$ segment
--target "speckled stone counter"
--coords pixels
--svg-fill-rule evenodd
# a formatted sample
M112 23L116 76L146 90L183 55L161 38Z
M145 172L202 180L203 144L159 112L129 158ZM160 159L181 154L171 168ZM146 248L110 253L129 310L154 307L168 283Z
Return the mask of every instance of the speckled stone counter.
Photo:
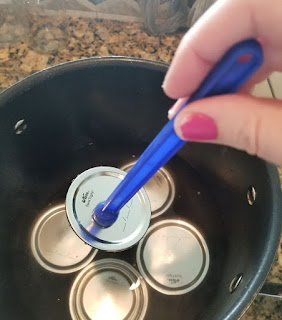
M97 56L121 55L138 57L162 61L169 64L183 34L183 32L175 35L154 36L148 35L141 25L134 23L124 23L113 21L107 21L82 18L66 18L62 20L57 17L40 17L40 20L30 16L29 32L26 37L21 43L3 46L0 50L0 89L4 89L27 76L35 72L57 64L69 61ZM267 320L265 319L277 320L282 318L282 300L258 296L242 318L244 320ZM275 282L282 283L282 242L280 242L280 246L273 266L267 280ZM44 32L47 24L49 30L48 41L40 43L36 43L36 38L40 32ZM59 43L60 49L54 50ZM37 44L38 50L33 49Z
M52 30L48 24L48 18L40 17L40 24L34 23L27 37L23 42L5 47L0 49L0 88L4 89L19 80L35 72L43 69L63 62L87 58L95 56L107 56L112 55L140 57L170 63L174 52L183 34L161 36L157 37L151 36L140 29L140 25L132 23L128 24L114 21L92 20L84 18L70 18L66 19L62 22L58 17L52 17ZM45 45L38 46L37 50L34 50L35 39L34 35L41 31L44 24L50 29L50 35L46 35L49 43L58 37L62 37L61 30L63 27L66 31L66 35L67 43L66 47L54 52L47 53L43 50L49 50L52 45Z

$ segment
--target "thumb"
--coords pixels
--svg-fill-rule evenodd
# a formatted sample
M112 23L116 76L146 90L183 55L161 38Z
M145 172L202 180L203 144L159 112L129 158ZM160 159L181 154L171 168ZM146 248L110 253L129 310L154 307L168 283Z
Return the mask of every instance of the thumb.
M190 104L177 115L175 119L174 126L176 132L179 137L184 140L215 143L233 147L248 152L249 154L256 155L268 161L278 164L282 164L282 149L281 145L282 137L282 102L277 100L256 98L246 95L235 94L212 97L196 101Z

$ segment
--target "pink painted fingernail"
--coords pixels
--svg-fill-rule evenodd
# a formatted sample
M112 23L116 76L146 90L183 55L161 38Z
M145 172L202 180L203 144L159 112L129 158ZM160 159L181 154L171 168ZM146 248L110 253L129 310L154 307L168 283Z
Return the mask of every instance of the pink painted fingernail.
M182 136L185 140L193 140L197 141L214 140L218 137L218 132L217 127L213 119L203 114L199 113L193 113L195 114L190 114L187 118L187 115L183 120L182 124L180 124L180 128Z

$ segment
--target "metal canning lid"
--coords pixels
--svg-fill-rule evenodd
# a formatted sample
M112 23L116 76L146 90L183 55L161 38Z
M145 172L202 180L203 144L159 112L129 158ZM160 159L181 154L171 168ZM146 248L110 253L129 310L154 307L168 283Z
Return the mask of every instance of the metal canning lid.
M50 271L57 273L69 273L74 272L83 268L93 260L97 252L97 250L86 244L76 235L70 226L66 216L65 205L59 205L52 208L45 212L36 223L33 229L31 239L31 247L34 257L41 266Z
M175 186L172 178L168 171L164 168L160 168L152 178L145 184L144 188L148 196L150 201L152 214L150 218L155 218L163 213L169 208L173 201L175 196ZM127 172L133 167L136 162L132 162L125 165L120 169Z
M120 210L119 215L115 223L111 226L107 228L100 227L92 218L92 213L97 204L106 200L126 174L125 172L119 169L110 167L97 167L85 171L74 179L67 193L66 200L66 209L68 218L72 227L79 237L84 241L95 248L107 251L119 251L124 250L134 245L143 237L149 226L151 215L149 199L144 189L139 190L131 200Z
M209 252L205 241L201 234L192 226L185 222L177 220L164 220L151 226L143 239L139 243L137 251L137 262L140 272L147 282L155 289L163 294L172 295L177 295L184 294L196 288L203 280L207 273L209 265Z
M120 320L124 319L129 320L141 320L145 316L148 304L148 296L146 284L142 277L130 264L118 259L102 259L90 264L84 269L79 274L75 280L70 291L69 304L71 316L73 320L87 320L91 319L100 320Z

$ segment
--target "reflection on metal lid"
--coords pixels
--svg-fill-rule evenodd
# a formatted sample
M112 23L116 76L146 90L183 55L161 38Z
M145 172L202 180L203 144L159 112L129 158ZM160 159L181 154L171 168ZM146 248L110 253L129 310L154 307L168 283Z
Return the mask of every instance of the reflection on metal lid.
M198 231L188 223L176 220L164 220L153 225L148 231L145 237L140 241L137 251L137 261L138 267L141 273L146 280L153 288L162 293L170 295L177 295L186 293L197 287L205 277L209 266L209 252L205 240Z
M146 285L144 281L136 270L130 265L122 260L114 259L102 259L88 265L77 277L74 282L71 290L69 303L71 316L73 320L87 320L91 319L100 320L120 320L124 319L129 320L136 320L144 318L148 304L148 297Z
M151 214L149 200L144 189L140 189L126 205L120 210L119 215L115 223L111 226L107 228L100 227L92 218L92 213L97 204L106 200L126 174L122 170L111 167L97 167L85 171L74 179L68 191L66 199L66 209L69 221L78 236L90 245L96 248L107 251L121 251L133 246L143 237L149 226Z
M171 176L167 170L161 167L156 173L144 186L144 188L148 196L150 201L152 214L150 218L155 218L163 213L169 208L173 201L175 196L175 188L173 180ZM125 165L120 169L127 172L133 167L136 162L132 162Z
M31 246L33 254L38 263L46 269L53 272L60 273L69 273L74 272L84 267L92 261L98 251L95 250L90 246L84 243L74 232L70 226L66 216L65 205L60 205L46 211L36 223L33 229L31 240Z

